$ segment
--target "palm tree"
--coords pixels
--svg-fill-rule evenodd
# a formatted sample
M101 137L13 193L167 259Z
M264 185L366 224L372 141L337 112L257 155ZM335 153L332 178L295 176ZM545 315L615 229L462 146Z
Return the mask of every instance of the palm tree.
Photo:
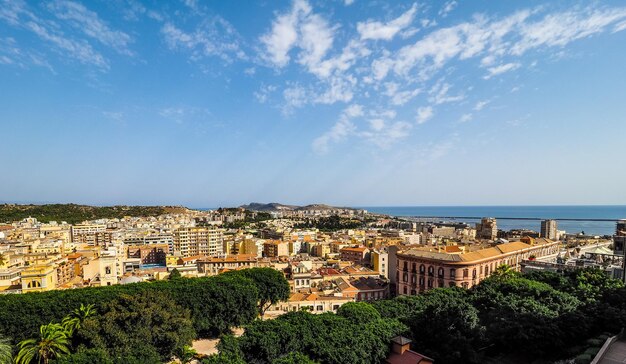
M50 359L59 357L69 353L70 340L66 331L62 325L54 323L40 326L40 338L24 340L18 344L18 353L15 359L15 364L31 364L35 363L44 364L48 364Z
M12 347L9 340L3 337L0 337L0 364L11 364L12 362Z
M87 305L81 304L80 308L74 309L68 316L64 317L62 321L62 325L67 332L69 337L73 336L74 332L80 328L85 320L86 319L96 313L95 312L94 305L92 304Z

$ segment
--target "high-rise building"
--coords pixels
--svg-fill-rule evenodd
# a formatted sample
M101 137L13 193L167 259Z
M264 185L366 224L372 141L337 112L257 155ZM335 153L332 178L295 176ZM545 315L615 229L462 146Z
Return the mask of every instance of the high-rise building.
M477 237L483 239L493 240L497 239L497 231L498 233L497 224L497 220L494 218L482 218L480 223L476 225Z
M544 220L542 221L541 222L541 228L540 232L542 237L552 240L557 240L557 224L556 220Z
M188 227L175 230L173 235L174 239L174 251L179 252L184 257L188 257L200 255L211 256L217 256L223 254L223 244L224 240L223 235L224 230L211 227Z

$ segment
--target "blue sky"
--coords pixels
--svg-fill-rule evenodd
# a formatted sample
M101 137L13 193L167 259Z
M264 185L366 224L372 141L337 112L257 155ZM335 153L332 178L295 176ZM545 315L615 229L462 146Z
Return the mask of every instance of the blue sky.
M620 1L583 2L435 1L430 2L344 1L193 1L143 2L122 0L78 2L60 0L48 2L10 0L0 3L0 154L4 165L0 173L0 202L69 202L99 204L178 204L201 207L275 201L298 204L320 202L338 205L473 205L626 204L626 137L626 5Z

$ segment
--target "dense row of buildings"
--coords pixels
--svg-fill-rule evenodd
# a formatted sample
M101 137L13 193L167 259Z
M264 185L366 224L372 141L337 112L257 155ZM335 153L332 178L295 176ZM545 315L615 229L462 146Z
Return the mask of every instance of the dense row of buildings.
M485 218L474 227L462 223L420 222L392 219L363 212L349 214L341 210L352 219L356 216L368 221L363 228L324 232L314 229L297 229L298 218L281 214L260 224L249 224L245 229L226 229L225 224L246 219L244 211L230 209L223 211L190 211L182 214L89 221L75 225L54 222L42 223L30 218L0 226L0 292L11 293L122 284L166 278L174 268L186 276L212 276L226 271L256 267L268 267L282 271L292 287L292 298L271 308L274 314L303 309L319 312L334 311L345 302L383 299L393 295L416 295L436 287L472 287L504 265L514 269L544 269L563 270L582 265L597 265L607 268L620 266L626 234L626 220L618 222L614 239L616 252L608 248L610 241L595 240L591 250L573 249L559 240L562 235L554 220L542 221L540 232L520 231L500 232L495 218ZM307 220L316 214L307 211Z

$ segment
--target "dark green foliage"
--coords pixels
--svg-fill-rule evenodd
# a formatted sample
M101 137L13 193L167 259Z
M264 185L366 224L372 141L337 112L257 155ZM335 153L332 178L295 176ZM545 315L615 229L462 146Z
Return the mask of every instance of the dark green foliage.
M57 359L51 362L53 364L114 364L113 359L111 358L106 350L99 348L91 348L89 349L82 347L75 353L70 354Z
M203 364L246 364L243 358L243 354L239 346L238 339L231 335L223 335L217 347L219 351L219 354L215 354L210 356L202 361Z
M337 310L337 314L349 320L353 323L358 324L366 324L372 321L380 319L381 317L380 313L371 305L367 303L363 302L351 302L343 305Z
M178 305L190 311L195 331L200 336L204 337L228 331L230 327L239 326L252 321L257 316L258 290L252 281L241 276L217 276L206 278L196 278L91 288L53 291L15 295L0 295L0 333L13 340L14 344L37 334L41 325L53 322L60 322L71 310L79 308L81 304L92 304L101 305L116 299L124 294L137 295L146 291L158 291L167 292Z
M328 217L321 217L312 219L308 219L294 227L299 228L316 228L322 231L335 231L345 229L354 229L359 228L364 226L364 222L357 219L342 218L337 215L333 215Z
M391 338L405 331L406 327L396 320L377 318L366 323L356 323L344 317L329 313L317 315L306 312L291 312L272 320L262 321L258 320L247 327L245 333L239 340L241 349L246 360L251 363L271 363L293 352L299 352L311 359L323 363L380 363L387 355L389 351L389 343Z
M146 345L155 348L162 360L166 361L171 358L176 350L190 344L195 336L188 310L182 308L163 292L147 291L137 295L122 295L116 299L103 304L98 308L98 315L86 319L78 333L81 342L88 347L94 347L107 350L111 356L131 356L138 346Z
M405 322L412 332L413 344L420 352L436 359L438 363L470 363L477 361L477 353L475 348L479 347L482 341L483 329L479 321L478 312L468 300L464 290L447 288L432 290L418 297L420 305Z
M288 299L290 294L290 287L288 282L281 272L271 268L251 268L249 269L228 272L222 275L226 277L235 276L240 276L250 279L256 286L258 293L258 310L261 317L271 305Z
M293 352L273 361L272 364L317 364L318 362L312 360L307 356L301 353L297 352Z
M181 279L182 277L181 273L179 272L177 268L174 268L170 273L170 274L168 277L169 280L172 280Z
M529 279L546 283L553 287L554 289L574 295L580 300L584 302L590 302L599 299L605 292L624 287L623 281L611 278L604 271L594 268L584 268L566 272L562 274L552 272L540 271L527 273L523 276Z
M570 325L576 316L573 312L577 309L580 303L576 298L566 293L556 290L546 283L535 281L520 277L514 277L507 279L487 279L471 290L471 298L475 307L480 311L481 320L485 325L488 340L502 350L510 352L543 356L552 355L556 353L554 346L564 345L562 332L560 325Z
M56 221L58 222L65 221L71 224L75 224L87 220L92 220L104 218L121 218L125 216L156 216L172 212L181 212L187 209L180 207L146 206L114 206L100 207L70 204L27 205L3 204L0 207L0 222L8 222L17 221L29 217L33 217L42 222Z

